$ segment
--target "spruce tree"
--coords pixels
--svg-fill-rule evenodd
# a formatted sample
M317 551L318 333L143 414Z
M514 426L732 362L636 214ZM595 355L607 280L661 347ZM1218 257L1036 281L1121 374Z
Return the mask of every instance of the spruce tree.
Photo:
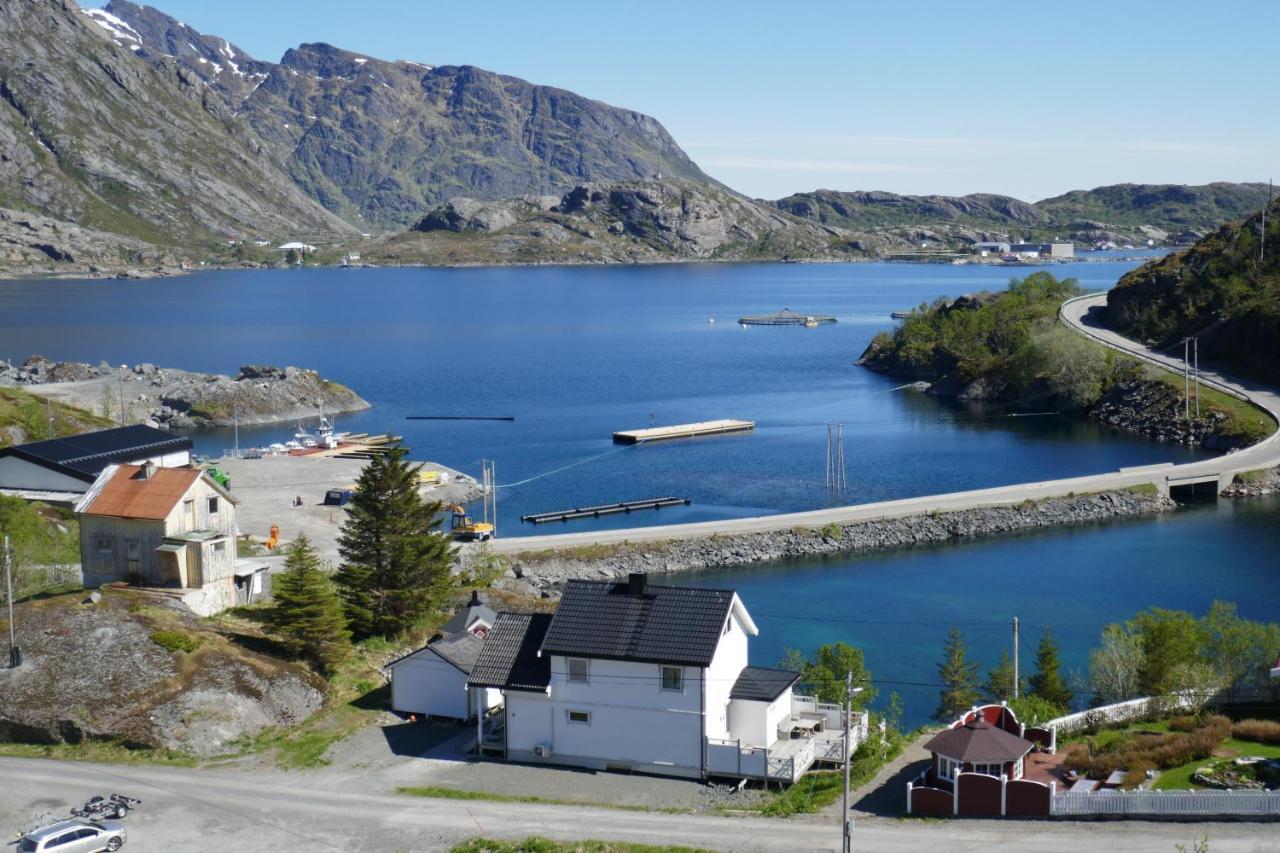
M937 668L944 685L938 707L934 713L934 719L944 722L950 722L969 709L979 700L980 694L977 688L978 665L967 661L965 641L958 627L953 625L946 641L943 660Z
M330 675L348 653L350 646L350 633L347 628L341 602L328 576L321 570L319 556L305 535L300 535L288 548L284 571L273 579L273 607L270 612L270 625L284 646L294 655L309 661L323 674Z
M1068 707L1073 694L1066 684L1062 676L1058 649L1050 630L1046 627L1038 646L1036 656L1036 673L1029 679L1030 693L1039 697L1054 705L1064 708Z
M397 445L365 466L357 482L338 541L342 564L335 578L351 629L356 638L399 635L427 613L447 590L454 550L448 539L439 530L440 503L423 501L419 493L419 466L406 460L407 449Z
M1014 685L1014 670L1012 661L1007 651L1003 651L999 661L988 673L986 682L983 687L987 695L996 702L1013 700L1015 694Z

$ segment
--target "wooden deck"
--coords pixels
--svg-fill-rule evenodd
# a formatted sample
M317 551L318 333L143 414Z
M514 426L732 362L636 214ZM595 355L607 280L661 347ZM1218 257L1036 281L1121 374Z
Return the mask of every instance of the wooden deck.
M645 442L754 431L755 422L748 420L722 419L703 422L614 432L612 437L615 443L633 444Z

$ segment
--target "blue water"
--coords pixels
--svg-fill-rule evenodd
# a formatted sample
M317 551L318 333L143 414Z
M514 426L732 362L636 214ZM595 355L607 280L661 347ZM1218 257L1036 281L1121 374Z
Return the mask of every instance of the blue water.
M496 459L500 484L540 478L500 493L502 536L544 532L518 522L521 513L668 494L693 498L692 507L626 516L602 524L630 525L719 518L821 507L831 501L822 487L826 421L845 422L850 501L885 499L1094 472L1198 455L1061 417L1011 417L999 410L980 413L893 387L898 384L851 364L876 331L893 326L887 314L939 297L1003 286L1018 270L981 266L769 264L592 268L231 271L149 281L0 281L0 357L20 359L37 352L52 358L132 364L144 361L196 370L232 372L245 363L309 366L352 387L375 405L369 412L337 419L341 430L402 433L418 457L477 473L481 457ZM1238 601L1245 616L1273 619L1280 610L1274 555L1280 548L1280 502L1259 501L1183 510L1164 518L935 548L699 574L688 581L731 586L740 592L762 628L751 653L755 663L774 664L787 646L806 651L841 638L864 648L883 697L895 689L905 697L909 724L924 722L936 703L936 663L949 623L959 622L984 669L997 658L1014 614L1024 623L1023 668L1029 668L1040 628L1052 624L1068 668L1081 669L1102 625L1154 604L1202 611L1215 597ZM612 431L649 426L650 414L659 424L738 416L759 422L755 434L614 449ZM839 324L815 328L738 328L737 316L785 308L837 315ZM1109 288L1134 262L1103 261L1049 267L1092 288ZM515 423L406 421L409 414L510 414ZM293 432L291 425L242 431L242 444L283 440ZM229 433L197 434L199 449L213 455L232 444ZM550 531L590 529L574 522Z
M1280 614L1280 581L1275 554L1280 553L1280 497L1194 506L1152 520L1133 520L944 546L694 573L680 582L736 589L761 630L750 646L753 664L775 665L788 647L809 653L824 643L844 641L862 649L883 703L891 690L903 695L907 725L925 724L938 702L937 666L950 625L960 626L972 658L982 664L982 679L1003 650L1011 650L1011 618L1019 617L1022 631L1021 658L1023 674L1031 674L1040 633L1049 626L1060 645L1065 672L1087 680L1087 655L1105 624L1125 620L1150 605L1202 614L1215 599L1237 602L1241 616L1275 622Z
M980 413L915 393L893 390L898 383L851 364L877 331L893 326L888 313L949 295L1005 286L1010 276L1030 271L989 266L708 264L593 268L226 271L150 281L0 282L0 356L20 359L36 351L52 358L161 365L229 373L250 362L307 366L350 386L375 405L370 412L338 418L339 429L403 434L414 455L478 475L480 458L495 459L499 484L527 483L500 490L500 533L504 536L745 516L1085 474L1131 465L1192 459L1198 455L1058 416L1014 417L999 408ZM616 448L612 431L721 418L755 419L755 434ZM688 497L691 506L544 528L519 523L522 514L662 495ZM823 487L826 421L844 422L849 493L832 498ZM785 308L836 315L840 323L815 329L739 327L736 317ZM1110 287L1134 262L1094 262L1050 267L1093 288ZM413 414L513 415L515 422L408 421ZM291 425L240 431L242 446L287 439ZM198 450L215 456L233 443L229 432L196 434Z

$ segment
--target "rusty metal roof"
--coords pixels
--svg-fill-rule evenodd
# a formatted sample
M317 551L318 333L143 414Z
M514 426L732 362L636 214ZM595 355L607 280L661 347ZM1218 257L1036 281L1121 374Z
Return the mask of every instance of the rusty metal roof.
M149 478L141 477L142 467L134 465L120 465L81 511L87 514L125 518L163 520L204 472L189 468L155 468Z

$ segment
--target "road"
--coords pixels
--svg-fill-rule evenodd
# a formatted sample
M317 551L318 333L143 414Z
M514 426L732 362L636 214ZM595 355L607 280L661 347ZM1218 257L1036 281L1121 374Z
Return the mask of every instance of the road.
M494 553L513 553L606 544L682 539L785 530L797 527L820 528L830 523L847 524L930 513L1019 504L1023 501L1126 488L1148 483L1164 488L1171 481L1220 476L1280 465L1280 432L1251 447L1216 458L1178 465L1168 464L1125 469L1095 475L775 515L683 524L500 539L489 544ZM1065 302L1059 318L1072 329L1107 346L1153 364L1181 372L1181 358L1160 354L1089 321L1089 310L1105 305L1106 293L1088 295ZM1202 368L1200 381L1253 402L1280 420L1280 395L1273 389Z
M267 852L340 850L344 851L445 850L461 839L482 836L516 839L536 835L562 840L600 839L655 844L679 844L718 850L838 850L839 825L828 818L773 819L701 816L481 801L438 800L327 787L323 771L303 773L100 765L61 761L0 758L0 837L25 829L43 813L64 814L67 807L96 793L118 792L143 799L142 807L127 819L130 852L224 849ZM920 821L876 818L857 822L854 849L878 851L985 850L994 845L1028 853L1079 853L1080 849L1169 853L1207 834L1215 853L1258 853L1276 850L1276 826L1254 823L1181 823L1001 821L982 820Z

